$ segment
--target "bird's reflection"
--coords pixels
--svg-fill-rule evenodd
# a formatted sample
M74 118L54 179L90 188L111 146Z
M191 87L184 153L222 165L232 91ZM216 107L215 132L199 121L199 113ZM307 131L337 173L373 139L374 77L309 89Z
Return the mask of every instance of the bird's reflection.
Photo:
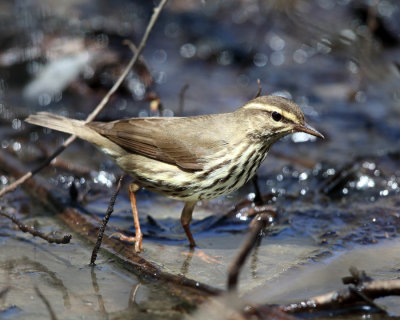
M103 319L114 318L115 314L135 314L139 312L139 307L136 301L136 296L138 291L141 286L140 282L134 284L130 292L129 296L128 305L126 309L115 312L109 313L106 309L103 296L100 292L100 287L98 283L97 278L95 267L92 267L91 272L92 285L94 292L97 297L99 309L99 313Z
M194 250L195 252L195 248L190 248L186 255L186 257L182 265L180 270L182 275L186 277L187 276L191 261L192 261Z

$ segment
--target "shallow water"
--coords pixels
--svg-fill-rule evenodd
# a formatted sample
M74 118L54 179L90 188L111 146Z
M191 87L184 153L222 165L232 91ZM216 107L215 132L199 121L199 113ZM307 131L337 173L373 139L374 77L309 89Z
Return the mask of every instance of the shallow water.
M171 1L162 14L143 53L155 82L146 91L145 80L133 72L97 119L112 120L123 117L154 115L149 109L146 93L154 91L161 97L165 116L180 115L179 96L183 86L188 83L182 114L189 115L232 111L256 94L258 77L266 94L274 93L291 98L301 106L309 122L327 137L322 141L298 134L284 138L274 146L258 172L260 189L279 213L259 246L250 256L240 276L240 293L243 298L258 303L285 303L341 288L341 277L348 275L348 267L353 265L377 279L396 279L400 263L398 258L400 151L399 73L395 66L399 52L400 8L396 2L376 1L377 30L368 31L363 14L367 5L354 1L298 1L260 2L231 0L200 4L196 1ZM22 120L30 113L44 110L82 118L92 110L111 85L132 54L120 43L127 37L137 44L152 10L152 4L121 0L114 2L71 1L62 3L47 1L0 2L0 120L1 152L9 152L32 168L65 139L65 135L26 125ZM163 283L129 272L111 255L102 252L95 271L87 266L93 245L75 234L71 245L53 245L21 233L2 218L1 231L1 269L0 288L11 288L0 301L1 318L46 318L48 311L34 290L36 284L61 319L76 318L177 318L192 310L192 306L166 289ZM202 202L196 207L192 226L199 248L190 253L178 220L183 204L143 191L138 194L138 205L145 238L143 257L164 270L222 289L226 286L228 268L245 238L250 219L232 210L237 203L254 197L254 187L250 183L237 192L222 198ZM76 205L99 217L103 217L120 170L106 156L82 141L77 141L62 154L60 161L41 173L63 200L70 200L70 187L74 183L78 191ZM70 230L36 200L19 191L1 200L0 205L13 211L20 218L50 232ZM125 180L108 227L134 232ZM395 316L400 314L395 297L377 300ZM0 171L0 184L7 185L14 178ZM130 302L129 293L137 288L135 302Z
M100 256L97 262L97 266L93 268L89 266L89 259L91 251L89 246L77 238L69 245L51 245L27 235L12 234L16 231L2 229L0 268L0 284L2 288L10 288L2 299L0 315L2 319L44 319L49 318L49 313L45 305L35 291L36 286L48 301L59 319L105 319L110 318L129 319L136 317L147 319L176 319L181 317L181 313L187 311L187 306L181 300L170 295L159 285L138 277L134 274L125 270L109 256ZM64 227L47 218L40 218L35 221L43 228L49 224L54 228Z

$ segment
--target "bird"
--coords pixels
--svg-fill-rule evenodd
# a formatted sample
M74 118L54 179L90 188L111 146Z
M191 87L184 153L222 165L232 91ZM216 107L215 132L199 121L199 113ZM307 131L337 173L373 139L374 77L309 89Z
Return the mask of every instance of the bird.
M25 121L32 124L75 135L93 144L113 159L120 168L132 177L134 182L129 185L129 194L135 226L135 237L129 237L118 233L120 239L135 243L134 252L140 252L143 248L143 235L141 231L136 202L136 193L142 188L185 203L181 215L181 224L191 247L195 247L196 243L190 229L190 224L195 206L198 201L214 198L228 194L238 189L253 177L273 144L286 135L297 132L303 132L324 139L323 135L307 123L303 113L298 105L289 99L273 95L266 95L252 99L233 112L183 117L137 117L105 122L92 121L87 123L46 112L40 112L29 116Z

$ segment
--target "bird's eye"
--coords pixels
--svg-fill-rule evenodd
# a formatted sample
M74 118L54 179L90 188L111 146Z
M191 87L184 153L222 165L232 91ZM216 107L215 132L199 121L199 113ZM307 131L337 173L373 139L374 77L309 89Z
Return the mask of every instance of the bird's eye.
M273 120L278 122L282 119L282 115L278 112L274 111L273 113L272 111L272 116Z

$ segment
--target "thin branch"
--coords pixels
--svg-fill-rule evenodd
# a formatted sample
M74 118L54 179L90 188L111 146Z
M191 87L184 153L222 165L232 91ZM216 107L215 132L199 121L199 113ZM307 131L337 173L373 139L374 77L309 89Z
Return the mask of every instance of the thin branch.
M148 66L143 56L140 56L136 65L135 66L135 70L141 79L141 80L145 85L147 91L150 87L154 87L155 83L153 79ZM146 98L150 103L150 109L151 115L162 115L163 111L163 107L161 99L155 92L151 92L146 94ZM130 40L124 40L124 44L128 46L135 55L138 50L136 47Z
M261 83L260 79L257 79L257 81L258 89L254 98L254 99L257 98L261 95L262 89Z
M335 291L313 297L303 301L281 306L281 310L290 313L301 313L306 312L341 308L362 303L366 303L382 312L387 312L371 300L392 295L400 296L400 279L388 280L372 280L368 276L359 282L356 278L357 287L353 285L353 281L349 282L346 276L346 283L352 283L352 285L339 291Z
M231 265L229 269L227 286L229 291L237 290L238 279L240 271L243 266L253 247L257 245L259 236L261 231L265 228L269 220L270 215L266 213L259 214L252 220L250 232L249 236L239 250L239 252L234 260Z
M364 282L368 282L373 280L372 278L367 275L365 271L361 270L363 271L358 270L356 267L352 266L349 269L349 271L351 275L342 278L342 283L345 284L353 284L358 286Z
M47 299L41 292L38 287L35 286L34 288L36 293L45 305L50 315L50 319L53 320L57 320L57 318L54 311L53 310L50 303Z
M0 216L1 215L9 219L15 224L17 225L19 229L23 232L27 232L34 236L35 237L39 237L45 240L50 243L65 244L69 243L72 237L69 233L61 238L56 238L39 231L34 228L23 223L13 215L10 215L6 213L2 212L0 212Z
M96 108L87 118L85 122L87 123L92 121L108 102L110 98L116 91L129 73L131 69L136 62L140 56L145 46L150 33L152 30L163 8L166 4L168 0L161 0L158 6L154 10L153 14L147 27L144 35L134 56L129 63L122 74L100 103Z
M150 33L152 30L163 8L166 4L168 0L162 0L159 4L155 9L147 27L144 35L135 54L127 66L124 71L112 87L93 111L89 115L86 119L85 123L91 122L99 114L122 83L129 73L131 69L138 59L145 46ZM39 172L44 168L48 166L54 158L55 158L61 153L77 138L76 135L71 135L53 154L40 165L38 167L24 175L11 184L4 188L0 192L0 198L5 195L5 194L15 190L16 188L34 175Z
M95 262L97 257L97 254L100 248L104 233L107 224L112 213L114 209L114 205L118 194L121 188L124 175L123 175L119 178L118 182L117 187L112 196L110 200L109 205L107 209L106 214L103 219L102 224L99 230L97 240L94 248L93 249L90 262L90 266L95 266Z
M386 310L384 309L373 301L373 300L368 297L362 292L361 293L360 289L353 286L349 286L349 291L354 294L359 296L360 300L365 302L365 303L371 307L376 309L380 312L382 313L386 313Z
M183 116L184 104L184 100L185 94L189 87L189 84L185 84L182 88L179 95L179 107L178 116Z
M140 55L137 62L136 63L135 67L135 71L139 76L141 80L144 84L146 88L146 89L151 86L154 85L154 81L146 61L142 55ZM136 54L138 50L134 43L131 40L127 39L123 41L123 44L128 46L134 55Z
M263 201L259 186L258 179L258 174L255 174L252 179L251 178L253 184L255 195L253 202L257 205L259 205L263 203Z

